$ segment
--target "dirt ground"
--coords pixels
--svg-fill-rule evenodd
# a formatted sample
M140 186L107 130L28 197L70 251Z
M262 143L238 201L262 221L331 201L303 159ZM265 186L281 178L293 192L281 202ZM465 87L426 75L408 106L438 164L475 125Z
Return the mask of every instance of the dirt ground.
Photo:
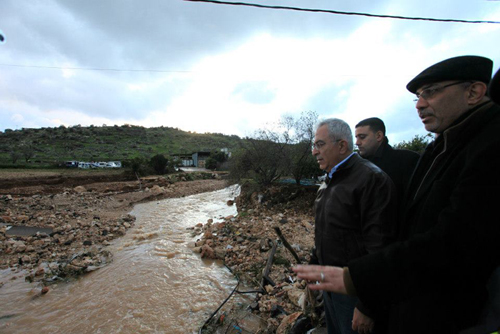
M122 236L134 223L135 217L128 215L135 203L184 196L221 189L229 185L219 173L180 173L167 176L155 176L138 179L116 171L91 173L66 171L0 171L0 269L25 270L27 281L39 282L42 289L48 289L51 283L77 276L104 266L113 259L106 247L112 239ZM256 290L254 302L242 309L234 305L219 312L205 328L205 332L218 332L233 333L236 327L252 333L302 333L320 324L319 313L314 297L305 290L305 282L298 282L290 268L298 262L307 263L314 240L314 224L312 210L316 189L312 187L283 186L257 191L249 185L242 185L242 194L235 200L239 213L237 217L228 217L221 223L208 222L193 227L193 236L203 233L203 237L189 246L204 258L221 259L241 282L240 290ZM282 233L283 239L278 236L278 230Z

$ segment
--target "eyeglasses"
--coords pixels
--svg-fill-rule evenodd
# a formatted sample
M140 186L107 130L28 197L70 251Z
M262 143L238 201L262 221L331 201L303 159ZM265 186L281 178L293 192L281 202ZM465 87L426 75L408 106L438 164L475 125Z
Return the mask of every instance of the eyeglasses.
M318 149L316 150L321 150L326 144L326 142L320 140L312 144L311 149L311 150ZM335 143L334 144L342 140L343 139L338 139L331 142Z
M428 99L433 97L437 92L445 88L456 85L468 82L470 81L460 81L455 83L447 84L447 85L430 88L428 88L423 90L419 93L415 93L416 97L416 99L414 99L414 102L418 102L418 101L421 96L424 100L428 100Z

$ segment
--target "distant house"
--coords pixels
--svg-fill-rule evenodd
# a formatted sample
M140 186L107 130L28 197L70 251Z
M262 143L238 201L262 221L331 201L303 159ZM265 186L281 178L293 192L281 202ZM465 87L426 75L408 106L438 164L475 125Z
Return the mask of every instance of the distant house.
M210 152L205 152L207 151L203 152L196 152L192 154L192 156L194 164L195 167L204 168L205 168L205 164L206 160L210 157Z
M192 154L172 154L171 156L178 159L183 167L190 167L194 166L194 162L192 156Z
M171 156L178 159L183 167L194 167L205 168L205 162L210 156L211 152L207 151L199 151L201 152L197 152L186 154L172 154Z

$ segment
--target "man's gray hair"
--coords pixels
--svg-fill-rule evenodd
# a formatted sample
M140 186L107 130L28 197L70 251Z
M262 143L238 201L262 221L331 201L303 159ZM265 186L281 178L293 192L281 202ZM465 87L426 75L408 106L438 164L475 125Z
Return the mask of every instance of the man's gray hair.
M353 139L352 132L348 124L344 121L340 119L334 118L331 118L320 121L315 130L324 125L327 126L330 139L333 141L341 139L346 141L348 146L349 151L353 152Z

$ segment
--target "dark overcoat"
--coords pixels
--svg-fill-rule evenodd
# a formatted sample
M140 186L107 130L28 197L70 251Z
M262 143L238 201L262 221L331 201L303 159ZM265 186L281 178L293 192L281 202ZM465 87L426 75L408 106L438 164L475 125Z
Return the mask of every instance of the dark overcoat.
M390 305L389 333L456 333L475 324L480 316L481 309L487 297L486 282L493 271L500 263L500 220L498 216L500 201L500 107L487 102L472 110L449 128L425 152L419 162L411 182L405 206L405 215L401 225L400 240L380 252L362 257L349 263L350 274L360 300L370 309Z
M395 184L398 196L402 197L404 194L409 182L411 176L420 156L418 153L409 150L399 149L394 149L388 142L387 138L385 136L383 141L373 156L366 158L376 165L386 173L392 180Z

